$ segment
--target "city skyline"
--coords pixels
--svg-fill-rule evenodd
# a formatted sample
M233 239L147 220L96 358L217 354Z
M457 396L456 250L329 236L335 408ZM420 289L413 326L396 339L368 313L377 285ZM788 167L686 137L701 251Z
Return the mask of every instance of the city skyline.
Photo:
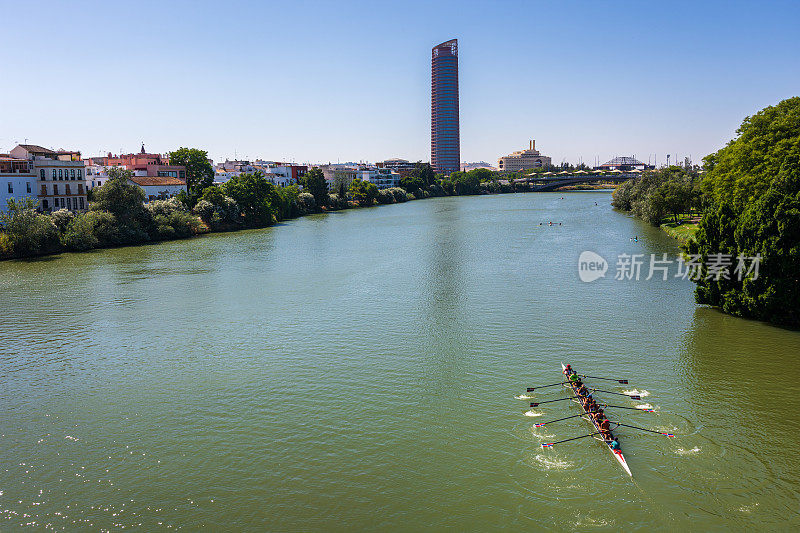
M736 3L609 6L502 3L487 7L445 3L429 7L415 2L399 13L384 5L315 3L312 10L292 5L239 2L224 10L202 3L195 9L144 2L141 10L156 9L160 15L144 22L130 16L126 7L81 1L71 6L42 2L50 17L37 19L33 34L23 25L10 26L0 37L0 53L6 64L21 66L20 57L69 57L71 61L26 62L38 71L35 79L0 85L5 108L0 117L0 150L7 151L19 142L82 150L86 156L135 151L143 140L158 153L189 145L205 149L214 160L261 157L289 161L429 160L430 96L428 50L444 37L457 37L463 52L460 67L461 161L494 161L534 138L556 165L562 161L600 163L619 155L634 155L642 161L664 162L667 153L699 159L727 143L744 117L795 94L800 81L794 52L800 45L793 23L800 14L798 5L780 1L758 11ZM3 13L11 19L30 19L30 4L8 4ZM273 18L292 22L259 31ZM74 28L71 38L64 38L63 28Z

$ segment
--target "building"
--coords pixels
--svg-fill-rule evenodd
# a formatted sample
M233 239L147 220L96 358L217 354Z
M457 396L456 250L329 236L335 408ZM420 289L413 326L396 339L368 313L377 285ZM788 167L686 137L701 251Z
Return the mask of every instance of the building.
M80 211L88 208L84 172L84 164L80 157L80 152L60 150L56 151L36 145L25 145L17 145L10 153L11 158L28 161L37 179L35 193L39 200L39 208L46 212L64 208L73 211Z
M459 96L458 75L458 51L457 38L437 45L432 49L431 72L431 163L434 171L448 174L460 170Z
M38 199L36 191L37 181L32 164L29 160L15 158L8 154L0 154L0 211L5 211L7 207L7 202L9 199L20 200L26 197Z
M307 165L297 165L290 163L263 161L260 160L253 163L256 170L262 172L266 178L278 187L284 187L298 184L300 178L304 176L308 171Z
M398 187L400 183L401 175L387 168L375 168L363 168L356 171L356 177L361 180L370 182L376 185L378 189L384 189L394 187Z
M109 152L107 156L101 157L94 157L84 160L84 164L88 166L98 165L104 167L122 167L133 172L139 176L162 177L173 177L186 181L186 170L184 166L176 165L171 165L167 156L146 152L144 144L142 144L141 151L137 153L114 155Z
M342 183L346 189L350 184L356 177L357 173L357 169L350 164L329 164L327 165L321 165L320 168L327 183L329 191L338 191Z
M654 167L647 165L633 157L619 156L621 157L616 157L609 161L597 167L597 169L608 170L613 170L628 171L636 169L637 170L643 170Z
M540 154L535 148L535 140L530 140L529 149L514 152L504 157L498 158L498 167L499 171L516 172L522 170L537 168L542 167L547 167L551 165L551 158Z
M186 181L176 177L168 176L157 176L135 175L128 179L129 183L139 186L145 193L145 201L161 200L170 198L182 192L187 192Z

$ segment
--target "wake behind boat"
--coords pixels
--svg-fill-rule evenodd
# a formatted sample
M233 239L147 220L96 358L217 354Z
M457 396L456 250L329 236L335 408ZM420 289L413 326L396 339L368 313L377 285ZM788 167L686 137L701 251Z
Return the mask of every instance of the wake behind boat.
M556 422L573 418L579 417L592 424L595 431L589 434L549 443L542 444L542 448L550 448L555 445L591 436L607 447L616 460L632 478L632 473L622 452L618 437L614 437L613 430L622 427L626 427L663 435L669 437L675 437L670 433L664 433L609 420L605 413L603 408L622 409L653 413L653 409L642 409L635 407L617 406L598 403L591 393L596 392L625 396L633 400L640 400L642 396L588 388L580 378L601 379L627 385L627 380L604 378L577 374L570 366L561 363L562 370L565 380L560 382L540 387L528 387L526 392L532 392L539 388L556 386L560 385L570 390L570 396L566 398L536 402L531 402L530 407L537 407L544 403L549 403L569 399L579 405L582 413L542 423L538 423L533 427L543 427Z

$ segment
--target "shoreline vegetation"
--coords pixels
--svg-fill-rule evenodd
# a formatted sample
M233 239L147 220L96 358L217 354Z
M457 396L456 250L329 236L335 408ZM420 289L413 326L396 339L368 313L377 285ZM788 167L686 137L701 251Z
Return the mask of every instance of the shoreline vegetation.
M732 140L720 150L705 157L702 170L671 167L648 172L619 186L612 195L612 206L660 227L669 235L679 240L687 255L701 262L701 269L693 280L696 284L695 298L698 303L711 305L731 315L761 320L793 328L800 328L800 97L793 97L745 118ZM760 258L758 270L740 271L744 258ZM709 264L716 265L710 272Z
M277 187L258 172L241 174L220 185L213 185L213 172L204 151L182 148L173 154L187 167L187 184L190 191L166 200L145 201L143 190L128 182L131 172L120 168L110 168L108 183L89 191L89 211L76 213L63 209L46 214L37 211L37 203L34 199L9 200L7 211L0 214L0 260L29 258L47 255L135 245L187 238L201 234L264 228L283 221L312 214L398 203L433 197L531 192L528 183L514 183L513 178L522 174L500 173L482 169L454 173L447 177L435 174L429 164L419 163L411 175L403 178L399 187L379 190L374 184L357 179L348 184L339 183L336 191L330 191L321 170L314 168L301 179L301 186ZM589 190L613 188L612 184L563 187L559 190Z

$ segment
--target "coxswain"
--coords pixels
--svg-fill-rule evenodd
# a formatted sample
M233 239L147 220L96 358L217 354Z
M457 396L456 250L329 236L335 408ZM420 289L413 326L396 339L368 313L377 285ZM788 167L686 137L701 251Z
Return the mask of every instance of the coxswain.
M617 438L615 436L609 444L610 448L615 451L619 451L620 449L620 445Z
M571 375L573 371L570 364L567 364L565 368L564 373L567 375Z

